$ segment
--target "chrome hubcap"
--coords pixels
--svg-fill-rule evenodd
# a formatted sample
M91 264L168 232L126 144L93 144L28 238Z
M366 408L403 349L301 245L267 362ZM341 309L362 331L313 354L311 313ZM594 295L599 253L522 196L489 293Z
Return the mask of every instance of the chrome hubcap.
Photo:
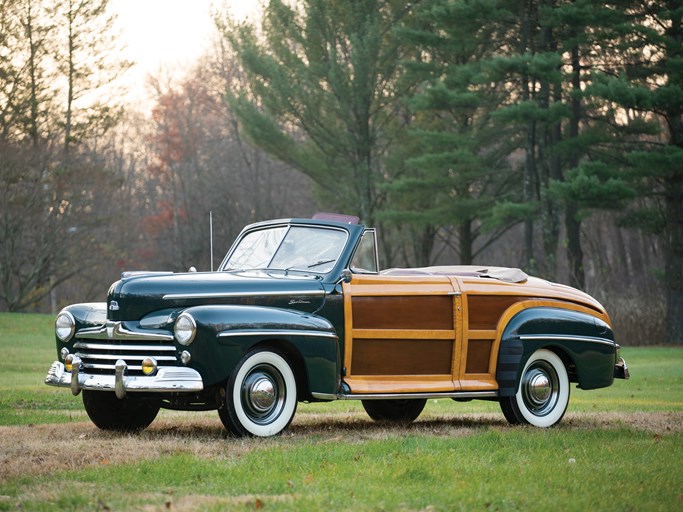
M254 368L244 381L241 390L241 397L245 412L253 422L260 424L268 424L278 417L284 407L285 399L285 387L283 378L277 370L269 365L261 365Z
M544 361L538 361L528 368L523 377L521 386L522 396L526 406L532 413L538 416L544 416L551 412L558 400L559 388L559 383L557 375L552 366Z
M528 380L528 385L529 397L531 401L537 404L542 404L547 401L551 393L551 384L548 376L539 370L537 369L533 371Z
M276 400L275 389L272 381L264 376L259 376L249 387L248 392L250 396L250 400L255 410L266 411L272 407Z

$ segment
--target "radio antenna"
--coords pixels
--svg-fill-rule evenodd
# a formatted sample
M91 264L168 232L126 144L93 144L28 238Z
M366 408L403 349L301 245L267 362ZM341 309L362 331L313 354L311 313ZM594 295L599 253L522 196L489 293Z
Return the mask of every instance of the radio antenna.
M210 240L210 268L213 273L214 265L213 244L213 230L212 211L210 211L209 214L209 218Z

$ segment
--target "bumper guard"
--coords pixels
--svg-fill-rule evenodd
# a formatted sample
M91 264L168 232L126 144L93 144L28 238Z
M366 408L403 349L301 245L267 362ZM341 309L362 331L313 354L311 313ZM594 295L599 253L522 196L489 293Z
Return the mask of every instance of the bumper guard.
M127 365L123 360L117 360L115 368L115 375L100 375L84 374L80 372L80 359L74 357L72 372L66 371L63 363L59 361L53 362L45 378L45 384L60 387L70 387L73 395L78 395L82 389L91 390L114 391L119 399L123 399L128 392L177 393L186 393L203 391L203 382L199 373L191 368L182 367L160 368L155 376L125 376Z
M630 379L630 374L629 369L627 364L623 357L620 357L618 362L615 364L614 371L614 378L625 379Z

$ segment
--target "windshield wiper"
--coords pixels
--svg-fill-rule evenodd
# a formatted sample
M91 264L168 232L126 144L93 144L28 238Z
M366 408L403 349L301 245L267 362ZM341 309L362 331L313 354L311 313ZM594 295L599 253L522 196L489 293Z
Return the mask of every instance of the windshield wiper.
M329 263L336 261L336 259L330 259L326 260L322 260L307 266L309 269L314 267Z

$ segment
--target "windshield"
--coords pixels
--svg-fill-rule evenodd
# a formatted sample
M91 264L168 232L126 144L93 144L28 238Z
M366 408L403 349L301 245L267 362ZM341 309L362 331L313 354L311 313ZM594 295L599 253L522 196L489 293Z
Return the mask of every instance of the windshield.
M347 237L346 232L342 230L299 226L282 226L273 228L254 231L244 236L239 243L224 266L223 270L271 269L292 270L299 270L317 273L326 273L332 270L344 247Z

